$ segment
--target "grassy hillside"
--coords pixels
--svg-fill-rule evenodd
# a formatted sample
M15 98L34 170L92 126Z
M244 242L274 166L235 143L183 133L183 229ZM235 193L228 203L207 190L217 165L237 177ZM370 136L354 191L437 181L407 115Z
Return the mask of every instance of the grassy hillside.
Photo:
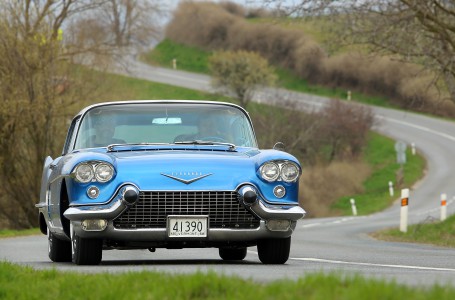
M207 62L212 52L202 50L198 48L176 43L166 38L150 52L143 55L142 59L147 63L164 67L171 68L173 59L177 59L177 69L199 73L209 73ZM278 78L278 86L291 90L333 98L343 99L347 99L347 90L340 88L331 88L310 84L305 80L301 79L290 71L282 68L275 68L275 72ZM393 107L387 102L386 98L377 96L370 96L355 92L351 92L351 99L362 103L386 107Z
M359 214L368 214L380 211L388 207L400 194L400 187L395 186L394 198L389 195L388 181L396 182L397 171L400 169L400 165L396 163L396 153L394 149L395 141L372 132L372 135L365 151L365 159L373 169L371 176L363 183L364 188L364 192L360 194L343 197L333 205L333 210L340 210L345 215L351 214L352 210L350 202L351 197L355 199L357 208ZM407 162L403 167L403 183L401 188L413 187L411 186L422 177L423 170L425 169L426 163L422 156L418 155L412 155L408 146L407 155Z

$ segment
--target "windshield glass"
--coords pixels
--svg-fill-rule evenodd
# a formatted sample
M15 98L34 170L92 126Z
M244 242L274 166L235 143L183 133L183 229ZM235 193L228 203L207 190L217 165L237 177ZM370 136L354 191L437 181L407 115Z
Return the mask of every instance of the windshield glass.
M98 147L104 147L113 144L160 143L177 143L193 141L208 141L220 143L230 143L237 146L252 147L257 147L251 124L245 113L238 108L226 105L165 103L147 104L115 104L97 107L90 110L84 115L81 121L79 130L74 149Z

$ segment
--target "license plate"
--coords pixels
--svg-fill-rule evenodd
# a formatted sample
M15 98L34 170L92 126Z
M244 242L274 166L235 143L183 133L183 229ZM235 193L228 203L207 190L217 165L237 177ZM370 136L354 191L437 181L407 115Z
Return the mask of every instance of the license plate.
M175 237L195 237L193 238L202 237L207 237L207 224L208 216L168 216L168 236L172 238Z

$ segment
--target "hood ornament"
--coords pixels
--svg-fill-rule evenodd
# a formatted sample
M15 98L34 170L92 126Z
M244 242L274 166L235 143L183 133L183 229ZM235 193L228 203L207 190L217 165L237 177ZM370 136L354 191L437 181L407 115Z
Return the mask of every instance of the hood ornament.
M203 178L207 177L213 174L213 173L206 174L202 175L202 173L192 172L182 172L178 173L172 173L172 175L163 173L159 173L164 176L178 181L188 185ZM194 176L196 175L198 177L195 177L188 179L181 178L176 176L176 175L183 176Z

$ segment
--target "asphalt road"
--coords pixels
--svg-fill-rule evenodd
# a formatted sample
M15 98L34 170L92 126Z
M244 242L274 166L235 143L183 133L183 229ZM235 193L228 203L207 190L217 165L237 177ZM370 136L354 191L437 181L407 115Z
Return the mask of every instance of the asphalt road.
M55 268L61 270L88 272L117 272L149 270L172 273L190 273L211 270L221 274L238 276L263 281L268 281L286 278L295 279L303 275L316 272L338 272L347 276L358 274L365 276L395 281L411 285L431 285L435 283L455 286L455 249L415 244L384 242L373 239L367 234L387 227L398 227L400 207L398 202L383 212L367 216L314 219L305 219L299 222L292 239L291 257L286 265L274 266L262 265L259 261L255 247L249 248L247 258L242 263L228 263L220 260L217 249L192 249L174 250L158 249L154 254L147 251L103 251L103 263L99 266L78 266L68 263L51 263L47 256L47 238L43 236L35 236L5 239L0 239L0 259L30 265L36 268ZM411 189L409 209L409 223L423 223L439 217L440 193L447 193L449 201L448 214L455 213L455 178L454 174L455 164L453 157L455 146L455 123L440 120L411 113L374 107L373 110L378 121L375 130L391 137L410 143L415 143L417 150L427 158L428 169L424 179ZM209 82L210 78L206 76L152 67L132 61L127 74L139 78L207 91L212 91ZM298 108L304 110L317 109L330 99L295 93L291 93L281 90L263 92L257 95L255 101L273 103L275 99L284 97L296 103Z

